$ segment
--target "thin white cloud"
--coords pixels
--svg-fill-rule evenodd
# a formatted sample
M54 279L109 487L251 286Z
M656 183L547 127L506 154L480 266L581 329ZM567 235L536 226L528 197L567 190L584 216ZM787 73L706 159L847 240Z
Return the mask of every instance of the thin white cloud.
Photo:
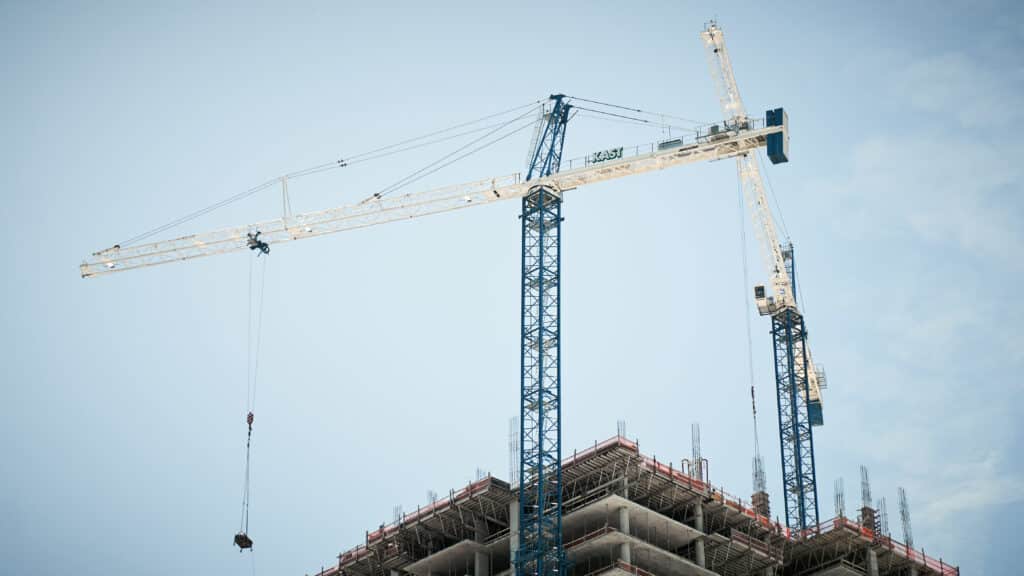
M927 502L921 515L924 523L939 526L947 524L955 515L967 511L974 511L997 505L1006 505L1024 501L1024 480L1006 469L1004 462L1005 453L1001 451L991 450L974 459L961 462L952 461L937 471L935 486L941 486L942 490L936 490Z
M855 147L850 180L840 185L836 191L862 206L871 206L871 210L853 214L861 222L846 222L861 228L860 232L878 233L886 225L891 232L910 231L918 239L941 249L955 247L973 256L997 258L1002 264L1020 268L1024 262L1021 256L1024 245L1024 203L1012 191L1019 190L1024 181L1024 169L1012 159L1024 157L1024 148L1018 144L998 145L982 135L942 133L939 137L916 134L899 134L875 137ZM939 251L940 257L949 257Z
M1022 68L997 70L990 69L961 53L946 53L913 64L900 72L896 78L897 92L905 96L914 108L937 114L937 120L941 122L958 122L963 128L1007 128L1024 116L1020 91L1014 88L1022 81Z

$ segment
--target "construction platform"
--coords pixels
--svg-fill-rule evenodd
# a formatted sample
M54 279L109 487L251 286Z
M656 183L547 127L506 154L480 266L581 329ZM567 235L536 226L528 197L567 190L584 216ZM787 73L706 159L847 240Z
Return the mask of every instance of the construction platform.
M570 576L906 576L959 575L959 569L903 545L873 528L843 517L835 518L807 531L791 531L707 482L641 453L637 444L623 437L615 437L563 460L563 538ZM511 576L511 561L518 543L518 489L490 475L367 534L364 543L338 555L338 564L317 574L321 576Z

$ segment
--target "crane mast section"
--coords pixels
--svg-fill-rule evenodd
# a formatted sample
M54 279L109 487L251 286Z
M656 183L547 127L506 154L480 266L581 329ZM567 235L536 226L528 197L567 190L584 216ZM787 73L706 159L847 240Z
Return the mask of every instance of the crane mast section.
M704 43L711 73L725 118L734 122L740 122L747 118L745 109L735 79L731 62L725 45L723 33L713 22L700 34Z
M795 300L791 287L792 286L770 209L756 158L751 154L745 154L737 157L737 169L743 192L754 220L755 232L759 240L760 250L766 266L772 273L772 285L775 296L775 305L781 307L795 307Z
M250 225L229 228L127 247L114 247L95 253L84 261L80 268L82 277L92 277L134 269L249 249L249 233L260 232L259 239L270 245L423 216L523 197L535 186L548 186L561 192L586 185L692 163L735 157L766 146L768 136L775 134L786 136L787 125L765 126L761 119L742 128L736 126L701 140L661 149L656 145L634 148L634 154L615 160L596 163L588 162L583 166L529 181L517 174L454 185L427 191L367 200L360 203L318 211L291 215Z
M776 231L764 187L764 183L757 160L754 155L749 153L738 156L736 160L738 173L745 199L753 216L755 233L759 240L760 251L768 271L770 269L775 298L765 298L764 311L774 314L786 309L798 310L790 275ZM796 362L806 364L803 369L808 382L808 398L812 403L820 405L821 397L821 386L809 346L805 346L803 354L797 357ZM760 299L758 305L760 310L762 305Z

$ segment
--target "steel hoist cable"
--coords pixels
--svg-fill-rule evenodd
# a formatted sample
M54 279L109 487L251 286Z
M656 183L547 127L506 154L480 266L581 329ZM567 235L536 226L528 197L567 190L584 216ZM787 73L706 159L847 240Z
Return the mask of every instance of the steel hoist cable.
M243 191L145 232L118 243L119 247L129 246L229 205L280 184L284 180L292 179L382 158L482 131L495 126L472 129L461 133L423 142L421 141L519 111L526 108L532 108L543 101L539 100L514 107L418 136L404 139L394 143L285 174Z
M234 538L234 543L241 551L252 548L252 539L248 536L249 524L249 512L251 500L251 454L255 404L261 342L267 258L259 258L260 252L256 252L249 265L249 294L246 381L246 421L247 429L242 504L239 531ZM260 260L258 279L254 279L255 260Z
M535 125L534 119L503 135L469 150L461 155L456 155L470 147L483 141L499 132L510 125L530 115L532 111L516 117L502 124L483 135L459 147L436 160L420 168L370 196L362 201L362 203L382 198L453 163L501 141L519 132Z
M633 107L604 102L592 99L589 99L576 96L567 96L571 99L591 103L597 105L633 112L654 117L669 118L697 125L706 124L710 124L713 122L701 121L695 120L671 114L648 111Z
M752 328L750 316L751 312L751 307L749 291L749 271L747 249L747 239L744 216L745 212L745 203L742 182L738 180L738 217L743 278L743 292L744 296L743 309L746 330L747 358L752 414L753 436L753 446L754 450L752 478L754 491L760 492L765 490L765 482L763 461L760 453L756 403L754 362L753 357Z

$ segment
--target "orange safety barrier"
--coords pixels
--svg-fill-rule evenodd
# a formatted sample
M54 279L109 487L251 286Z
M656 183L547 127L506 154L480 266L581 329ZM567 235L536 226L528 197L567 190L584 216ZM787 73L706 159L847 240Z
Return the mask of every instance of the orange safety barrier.
M566 550L590 540L595 539L605 534L618 531L616 529L610 526L605 526L593 531L573 540L563 545Z
M594 576L614 568L617 568L635 575L636 576L656 576L650 572L621 560L616 560L613 564L597 569L586 574L585 576Z

